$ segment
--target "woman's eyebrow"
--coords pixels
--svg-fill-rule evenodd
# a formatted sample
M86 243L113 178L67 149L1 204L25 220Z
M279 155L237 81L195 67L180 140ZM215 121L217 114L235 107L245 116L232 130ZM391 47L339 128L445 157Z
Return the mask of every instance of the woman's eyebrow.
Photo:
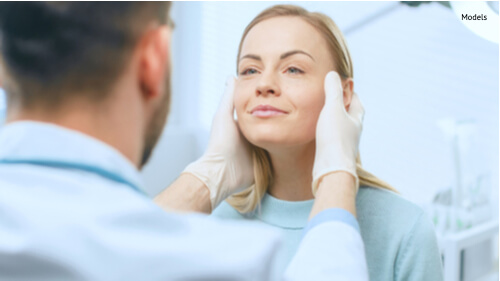
M261 61L261 57L257 55L252 54L248 54L243 56L239 59L242 60L246 58L248 59L252 59L256 60Z
M294 50L287 52L283 54L280 56L280 60L282 60L293 55L298 54L303 54L309 57L314 61L315 61L313 57L311 55L304 51L300 50Z
M280 60L282 60L293 55L300 54L301 54L305 55L309 57L314 61L315 61L313 57L311 55L304 51L300 50L293 50L285 53L280 56ZM240 60L242 60L246 58L249 59L253 59L259 61L261 61L262 60L260 56L253 54L248 54L241 57Z

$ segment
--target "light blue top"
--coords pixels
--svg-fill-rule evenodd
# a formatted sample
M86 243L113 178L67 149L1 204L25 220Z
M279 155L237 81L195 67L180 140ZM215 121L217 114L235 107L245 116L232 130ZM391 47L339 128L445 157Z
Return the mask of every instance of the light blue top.
M392 280L401 281L438 281L443 280L442 264L432 223L430 221L419 207L390 191L368 187L361 187L356 200L359 225L364 243L370 278L373 281L388 281ZM284 270L297 249L310 212L314 201L310 200L297 202L283 201L266 194L261 203L260 214L257 210L250 214L242 215L225 202L213 212L214 216L227 219L256 221L263 225L271 226L281 231L285 237L286 251L282 252L279 258L280 269Z
M274 280L283 273L276 271L275 262L281 247L281 237L278 231L255 223L225 222L203 215L182 215L166 212L154 204L141 190L142 183L139 172L134 165L119 152L107 144L79 132L46 123L25 121L12 123L0 129L0 280L263 280ZM338 232L344 235L357 236L356 225L348 222L352 219L337 210L329 210L314 222L315 227L310 231L315 235L310 249L320 249L329 236ZM297 254L302 260L315 262L314 257L317 252L305 251L303 255ZM347 247L338 254L337 260L350 254L349 250L354 248ZM298 264L295 272L308 272L307 265ZM353 245L363 245L359 237ZM351 254L353 258L363 256Z

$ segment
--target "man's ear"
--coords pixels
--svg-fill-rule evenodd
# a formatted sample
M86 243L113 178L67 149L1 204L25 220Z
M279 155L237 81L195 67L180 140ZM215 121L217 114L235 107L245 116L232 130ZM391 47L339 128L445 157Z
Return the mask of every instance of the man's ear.
M3 82L2 84L3 76L3 61L0 55L0 88L2 88Z
M170 62L170 51L171 29L167 26L161 26L159 27L152 28L145 32L141 40L139 50L140 54L139 69L139 74L141 91L145 99L157 98L164 94L163 87L165 87L165 81Z
M352 78L348 78L344 80L342 80L343 96L344 105L347 112L348 112L352 100L353 92L353 80Z

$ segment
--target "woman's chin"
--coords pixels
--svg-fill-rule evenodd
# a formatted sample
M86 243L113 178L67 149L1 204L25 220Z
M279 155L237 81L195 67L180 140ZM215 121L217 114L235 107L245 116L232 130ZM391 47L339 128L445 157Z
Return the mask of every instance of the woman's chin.
M288 138L283 138L276 136L263 136L259 138L247 138L247 139L251 144L255 146L271 152L274 150L280 150L288 148L292 148L301 144L301 143L294 141L293 141Z
M276 149L291 148L302 145L309 142L314 139L314 136L309 137L307 133L303 132L307 130L301 130L296 128L292 128L289 130L285 130L284 126L279 127L273 126L256 126L248 127L242 126L241 128L244 136L251 144L257 147L262 148L269 151ZM292 131L293 133L289 132Z
M263 149L268 151L272 150L271 151L279 147L283 147L283 143L274 141L266 140L260 140L258 141L250 141L251 144L255 146Z

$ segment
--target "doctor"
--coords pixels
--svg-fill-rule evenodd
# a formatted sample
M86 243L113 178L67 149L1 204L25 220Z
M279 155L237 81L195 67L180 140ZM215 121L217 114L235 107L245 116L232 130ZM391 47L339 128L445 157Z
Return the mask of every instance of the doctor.
M363 110L360 103L353 103L348 113L343 110L342 93L336 73L330 73L325 80L326 103L318 123L318 144L323 155L316 160L314 177L316 201L301 246L284 276L276 276L273 263L280 246L280 235L271 230L250 224L221 222L200 214L179 214L178 211L208 213L228 196L252 184L253 176L250 157L233 118L233 79L228 80L225 94L215 118L208 148L201 158L189 166L175 182L154 200L168 212L156 205L143 194L139 170L147 161L164 127L170 102L170 43L171 25L168 15L170 2L79 3L14 3L0 3L0 79L8 97L7 123L0 132L0 280L327 280L368 280L363 246L355 216L356 174L352 166L358 146Z

